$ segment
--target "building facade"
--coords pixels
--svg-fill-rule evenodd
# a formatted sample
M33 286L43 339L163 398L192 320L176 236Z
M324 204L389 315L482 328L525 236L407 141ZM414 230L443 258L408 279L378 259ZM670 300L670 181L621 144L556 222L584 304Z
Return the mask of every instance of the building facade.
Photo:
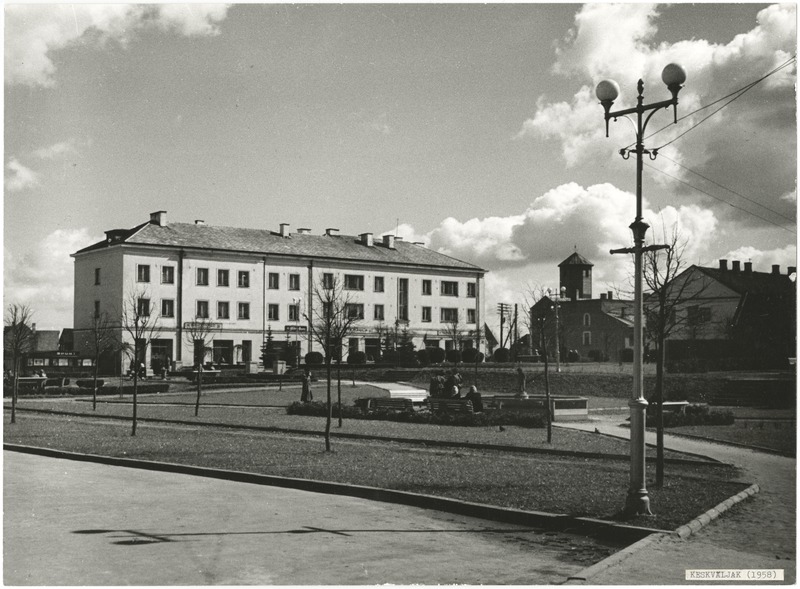
M376 240L370 232L355 236L338 235L333 228L314 236L307 228L290 232L286 223L276 231L210 226L199 220L194 223L168 223L166 211L151 213L149 221L133 228L106 231L106 239L74 253L75 268L74 339L78 351L99 314L107 314L123 342L131 339L123 326L125 304L135 303L148 310L159 329L142 361L149 367L156 361L176 368L193 363L192 327L201 320L211 325L209 360L227 366L258 361L265 340L295 349L298 355L314 350L324 352L310 335L315 302L314 291L333 277L341 283L358 320L344 345L343 357L357 349L376 359L380 350L382 333L404 331L417 348L451 346L453 326L457 324L467 343L483 349L485 344L476 326L484 324L484 269L390 235Z

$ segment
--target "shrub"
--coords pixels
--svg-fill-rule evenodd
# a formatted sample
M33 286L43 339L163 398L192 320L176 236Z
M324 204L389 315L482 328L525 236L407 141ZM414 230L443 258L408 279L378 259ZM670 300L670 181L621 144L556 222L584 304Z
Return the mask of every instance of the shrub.
M629 348L624 348L619 351L619 358L621 362L633 362L633 349Z
M474 363L478 354L477 348L466 348L461 354L463 362L468 363Z
M604 362L608 361L608 357L605 353L600 350L590 350L588 353L588 357L590 361L597 362Z
M321 353L316 351L312 351L305 355L305 363L308 365L312 365L317 366L323 364L324 357Z
M495 362L504 363L510 361L510 351L506 348L501 347L494 351L493 358Z
M436 347L427 348L428 355L431 363L438 364L442 363L445 359L445 351L441 348Z
M701 404L688 405L683 413L677 413L669 411L665 411L663 415L664 428L697 425L705 425L709 426L726 425L732 425L735 421L735 417L732 411L711 411L707 405ZM646 423L647 427L657 427L657 422L654 405L653 413L648 412Z
M455 349L451 349L446 351L446 358L448 362L455 364L461 362L462 354L460 350Z
M423 348L416 352L417 360L421 366L428 366L430 363L430 359L429 354L427 349Z
M412 348L403 348L398 351L401 366L406 367L417 367L419 363L416 353Z
M365 352L361 351L354 351L349 354L347 360L347 364L357 365L361 365L366 364L366 356Z
M287 406L287 415L293 415L310 416L323 417L327 416L327 403L320 401L315 401L308 403L294 402ZM342 405L342 417L349 418L357 417L361 415L361 410L354 405ZM339 417L339 407L337 403L333 401L332 406L332 417Z
M76 385L80 388L84 388L93 389L93 379L76 379ZM98 388L104 387L104 379L98 379L97 384Z

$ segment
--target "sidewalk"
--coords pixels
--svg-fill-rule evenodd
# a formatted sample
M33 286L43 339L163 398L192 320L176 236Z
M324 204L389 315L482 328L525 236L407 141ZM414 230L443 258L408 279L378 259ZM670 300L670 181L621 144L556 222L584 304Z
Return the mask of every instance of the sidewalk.
M665 536L643 541L642 547L618 562L608 559L606 567L597 567L601 571L586 580L586 584L609 585L690 584L685 578L685 569L784 569L785 583L795 583L796 573L796 459L731 446L665 434L665 448L705 455L742 468L742 481L757 483L762 490L752 498L738 505L686 540ZM554 424L561 427L594 432L630 439L630 429L617 425L624 421L625 415L594 417L591 422ZM655 444L655 433L647 431L645 442ZM668 466L665 475L668 482L669 472ZM655 512L659 505L651 505Z

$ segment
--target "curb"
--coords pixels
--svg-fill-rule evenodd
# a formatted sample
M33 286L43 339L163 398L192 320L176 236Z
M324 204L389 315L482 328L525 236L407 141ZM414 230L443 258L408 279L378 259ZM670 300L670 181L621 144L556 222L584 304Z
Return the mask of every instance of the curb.
M741 492L729 498L696 518L687 524L678 528L674 531L680 538L685 539L697 532L730 508L735 505L754 495L760 491L758 484L754 484Z
M417 438L406 438L337 432L331 431L331 437L335 439L370 440L437 447L508 452L536 455L536 454L577 458L616 460L630 461L630 456L626 454L610 454L518 446L482 444L466 442L455 442ZM216 427L222 429L235 429L275 433L285 433L297 435L324 436L324 432L298 429L229 424L199 421L177 420L138 417L138 423L162 423L189 426ZM114 415L88 415L84 413L18 407L17 411L55 415L62 415L92 419L105 419L123 421L130 421L131 417ZM703 459L699 460L676 458L665 458L665 463L670 464L704 465L721 464L721 462L701 455L681 452L690 456L694 456Z
M661 532L652 534L632 544L624 549L568 578L566 583L575 582L587 582L594 576L609 569L648 546L663 539L676 536L684 540L712 522L733 506L759 492L760 488L756 483L741 492L731 497L684 525L671 532Z
M165 472L301 490L319 493L353 497L451 513L488 520L533 527L592 537L610 539L623 544L635 542L654 534L664 534L663 530L628 525L592 518L506 508L416 493L342 483L268 475L146 460L113 457L56 450L47 448L3 443L3 450L56 458L161 472Z

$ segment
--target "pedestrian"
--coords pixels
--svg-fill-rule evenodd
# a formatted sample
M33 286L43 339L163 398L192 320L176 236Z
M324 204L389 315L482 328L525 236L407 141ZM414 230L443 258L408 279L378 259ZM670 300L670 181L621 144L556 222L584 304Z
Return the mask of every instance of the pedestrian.
M301 402L306 403L313 401L313 396L311 390L311 384L312 376L310 370L306 368L303 375L302 384Z
M520 398L528 398L528 394L526 392L526 376L520 365L517 369L517 389L516 396Z

